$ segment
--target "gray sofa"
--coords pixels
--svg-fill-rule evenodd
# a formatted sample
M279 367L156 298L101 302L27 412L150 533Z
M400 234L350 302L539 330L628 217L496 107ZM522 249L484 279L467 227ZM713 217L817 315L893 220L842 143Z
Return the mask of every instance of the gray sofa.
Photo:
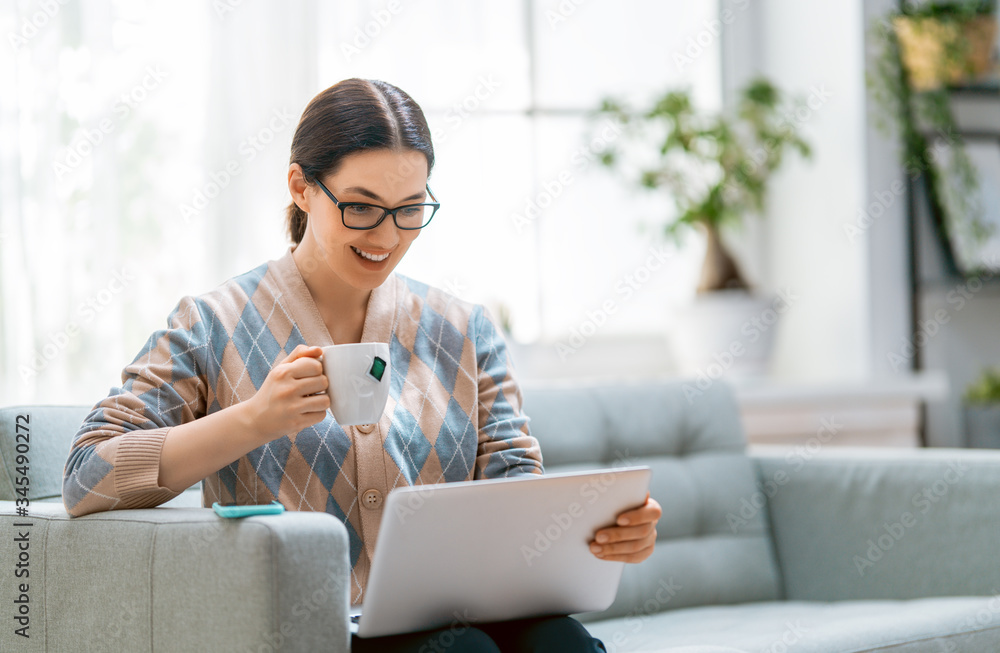
M732 652L1000 652L1000 452L956 450L831 450L822 433L802 451L747 454L734 395L722 382L694 396L682 381L645 384L524 385L525 402L549 472L644 463L652 468L651 494L664 507L655 553L643 563L626 565L616 601L604 612L575 615L612 651ZM347 651L349 643L347 624L348 539L341 523L326 513L294 513L224 522L201 505L197 488L158 508L100 513L70 520L60 504L61 472L72 437L89 407L24 406L0 409L0 551L3 569L0 601L8 614L21 593L8 572L19 558L16 523L30 523L29 640L16 636L8 618L0 632L0 650L190 651ZM16 416L30 414L30 507L27 519L14 514Z

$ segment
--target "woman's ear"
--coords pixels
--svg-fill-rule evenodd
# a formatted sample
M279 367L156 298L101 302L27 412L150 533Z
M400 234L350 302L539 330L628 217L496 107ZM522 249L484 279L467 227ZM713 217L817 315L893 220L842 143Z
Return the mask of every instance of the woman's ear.
M298 163L293 163L289 166L288 175L288 186L293 202L303 211L308 214L310 212L309 207L309 197L306 193L306 189L308 188L302 168Z

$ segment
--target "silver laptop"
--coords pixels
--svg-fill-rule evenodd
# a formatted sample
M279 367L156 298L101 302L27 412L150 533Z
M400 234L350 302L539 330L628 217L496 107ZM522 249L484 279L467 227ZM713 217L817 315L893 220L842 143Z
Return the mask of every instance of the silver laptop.
M650 470L646 465L395 488L387 497L363 605L352 607L352 631L365 638L450 626L462 627L479 623L546 615L569 614L606 609L614 600L625 563L601 560L588 550L596 530L612 525L620 512L643 504L649 486Z

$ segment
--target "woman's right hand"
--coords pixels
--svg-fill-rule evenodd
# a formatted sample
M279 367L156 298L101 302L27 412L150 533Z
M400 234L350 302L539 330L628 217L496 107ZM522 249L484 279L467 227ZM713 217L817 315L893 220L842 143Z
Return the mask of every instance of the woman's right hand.
M326 392L328 381L319 358L323 349L300 344L283 360L272 367L258 392L245 402L253 428L265 443L285 435L296 433L323 420L330 405L330 400Z

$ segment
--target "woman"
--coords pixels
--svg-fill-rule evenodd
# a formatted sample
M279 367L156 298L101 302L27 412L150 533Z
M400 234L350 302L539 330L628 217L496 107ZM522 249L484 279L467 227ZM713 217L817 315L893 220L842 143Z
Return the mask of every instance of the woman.
M429 130L420 107L402 90L381 81L347 79L320 93L307 105L293 138L287 181L292 198L287 217L291 247L282 255L197 297L183 297L168 319L169 328L155 332L123 374L123 384L95 406L77 434L65 469L63 495L67 510L74 516L102 510L156 506L203 479L204 506L216 501L249 504L279 501L290 510L327 511L345 523L350 539L352 605L361 604L378 531L383 498L396 486L543 473L540 446L530 432L500 330L485 309L392 272L438 208L426 182L435 160ZM358 342L390 342L393 377L387 408L377 424L342 427L333 420L320 358L322 346ZM567 616L490 624L455 633L455 650L521 650L540 645L551 650L605 650L575 619ZM651 554L661 506L647 497L645 506L621 514L618 525L601 530L592 545L600 559L639 562ZM426 631L397 637L355 639L356 650L420 650L441 633Z

